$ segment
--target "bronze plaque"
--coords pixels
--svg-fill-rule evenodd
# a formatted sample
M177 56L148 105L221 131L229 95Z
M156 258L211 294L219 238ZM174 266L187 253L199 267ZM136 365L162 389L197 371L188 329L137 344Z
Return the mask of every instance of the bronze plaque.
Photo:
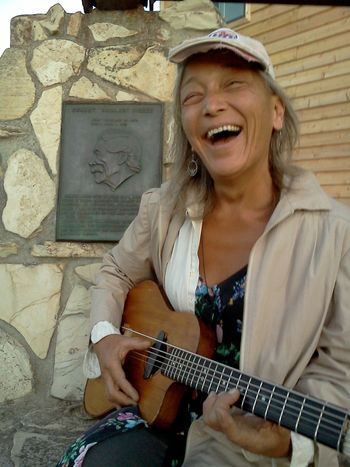
M161 161L163 125L163 104L144 103L80 104L66 102L63 106L59 188L56 225L56 239L63 241L118 241L137 212L142 193L150 188L159 186L161 182Z

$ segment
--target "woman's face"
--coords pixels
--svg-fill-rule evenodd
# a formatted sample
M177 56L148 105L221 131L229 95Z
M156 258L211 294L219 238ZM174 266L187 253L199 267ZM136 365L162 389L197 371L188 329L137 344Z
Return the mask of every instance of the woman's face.
M258 72L233 53L223 54L218 53L198 55L186 65L180 89L181 111L182 124L187 138L193 149L198 155L215 182L222 178L252 175L268 169L268 155L270 141L273 129L278 130L282 128L283 122L283 106L278 97L273 95Z

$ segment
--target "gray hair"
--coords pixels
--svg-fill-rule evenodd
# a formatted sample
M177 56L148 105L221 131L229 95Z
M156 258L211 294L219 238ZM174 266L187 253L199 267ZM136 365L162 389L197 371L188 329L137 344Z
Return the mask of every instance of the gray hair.
M188 192L193 190L196 194L196 202L204 203L204 213L210 211L213 201L213 180L203 164L199 162L199 170L195 176L191 177L188 172L188 164L192 157L192 150L182 127L181 115L180 89L186 64L186 62L178 65L178 70L174 88L174 140L170 152L173 163L172 176L172 181L170 187L170 193L174 193L174 189L179 195L180 205L184 205ZM285 175L292 175L294 171L291 161L293 150L297 142L299 134L297 115L293 108L290 100L281 87L265 72L258 68L258 72L269 90L280 99L284 107L284 121L283 128L279 131L273 131L271 138L269 152L269 163L270 173L275 187L279 192L284 186L284 179Z

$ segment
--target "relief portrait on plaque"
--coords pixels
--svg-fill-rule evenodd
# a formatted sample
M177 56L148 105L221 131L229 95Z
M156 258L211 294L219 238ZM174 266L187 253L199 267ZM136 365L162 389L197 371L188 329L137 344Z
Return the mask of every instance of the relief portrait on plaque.
M163 104L153 103L84 103L64 102L62 110L62 122L58 196L56 222L56 241L78 241L83 242L94 241L113 242L118 241L137 213L142 193L161 184L161 164L163 144Z
M93 152L95 157L93 161L89 162L90 170L97 184L104 183L114 192L123 182L141 171L141 149L132 132L126 133L120 133L112 128L104 131L99 135Z

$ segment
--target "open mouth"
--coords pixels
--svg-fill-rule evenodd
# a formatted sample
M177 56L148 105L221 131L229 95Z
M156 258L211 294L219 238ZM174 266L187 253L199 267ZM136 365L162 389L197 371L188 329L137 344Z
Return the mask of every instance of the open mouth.
M222 142L234 137L237 137L240 133L242 131L242 127L241 127L237 125L225 125L215 128L212 129L207 132L206 137L212 144L214 144L218 142Z

